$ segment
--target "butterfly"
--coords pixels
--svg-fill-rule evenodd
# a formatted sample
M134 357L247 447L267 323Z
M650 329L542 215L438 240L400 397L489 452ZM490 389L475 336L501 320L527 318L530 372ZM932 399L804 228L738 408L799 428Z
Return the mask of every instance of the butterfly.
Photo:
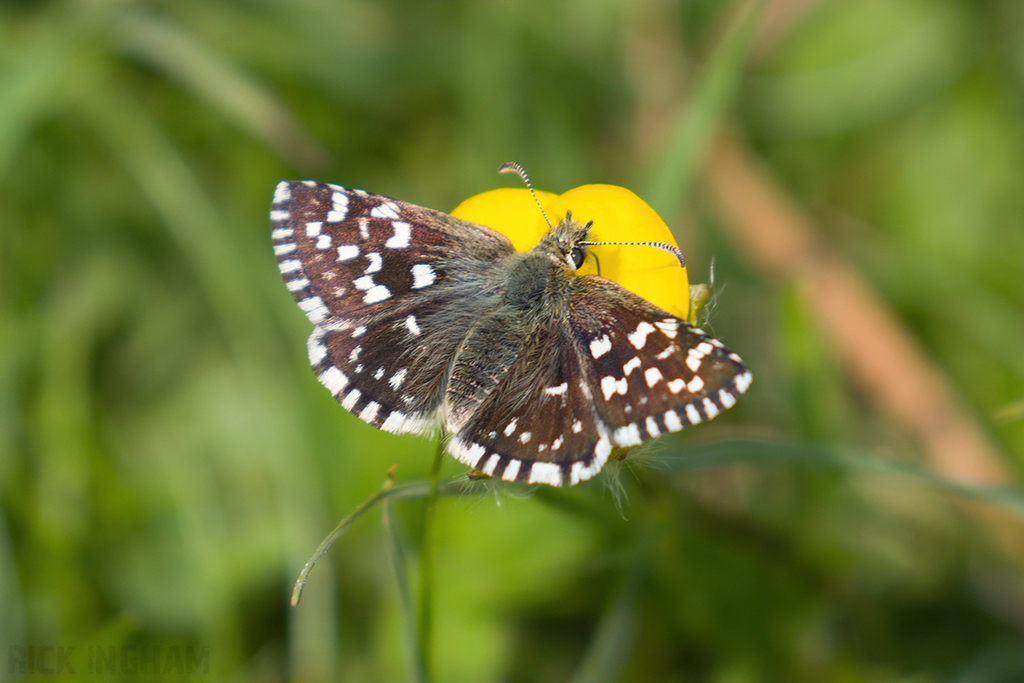
M735 404L753 380L740 358L717 340L604 277L576 274L587 255L591 225L579 223L568 213L528 252L517 252L508 238L492 229L444 213L375 194L312 181L283 181L277 185L270 214L274 251L285 285L315 327L308 341L309 360L318 379L344 408L371 425L392 433L428 434L440 426L449 436L447 451L477 472L511 482L574 485L598 474L616 447L626 447L712 419Z

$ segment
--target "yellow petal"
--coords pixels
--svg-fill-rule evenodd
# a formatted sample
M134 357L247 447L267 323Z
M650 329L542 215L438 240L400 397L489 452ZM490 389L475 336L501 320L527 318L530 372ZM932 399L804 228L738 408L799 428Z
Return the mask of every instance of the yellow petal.
M676 244L673 236L659 216L633 192L621 187L606 185L585 185L558 196L545 192L537 193L550 219L556 223L564 219L566 212L571 211L574 219L582 223L593 221L590 241L649 241ZM614 281L672 314L685 320L689 310L689 287L686 270L671 253L647 246L616 245L590 247L589 251L596 259L589 257L576 274L599 274ZM452 214L462 219L489 226L507 236L518 251L529 251L549 229L527 189L504 188L477 195L460 204Z
M461 219L488 226L509 238L517 251L529 251L536 245L548 230L536 202L527 189L502 188L483 193L470 198L461 203L451 214ZM557 198L556 194L540 191L536 193L540 202L546 204Z
M545 207L553 222L560 220L571 210L574 219L582 223L593 221L590 241L662 242L677 246L676 241L666 225L653 209L632 192L624 188L610 185L586 185L567 191ZM578 274L599 274L610 279L681 319L686 319L689 311L689 288L686 270L671 253L649 246L621 245L589 247L589 251L598 259L588 258Z

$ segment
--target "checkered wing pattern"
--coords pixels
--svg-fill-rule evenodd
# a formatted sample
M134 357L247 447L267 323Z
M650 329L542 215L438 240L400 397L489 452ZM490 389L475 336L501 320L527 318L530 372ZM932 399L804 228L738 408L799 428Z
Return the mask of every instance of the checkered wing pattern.
M568 325L553 324L535 336L519 356L499 390L488 397L472 420L452 441L452 452L462 461L487 474L512 481L573 485L594 476L605 464L614 447L633 447L648 439L714 418L735 404L737 397L748 389L752 378L740 359L716 339L665 312L607 279L591 276L574 279Z
M449 450L456 458L484 474L514 482L572 485L596 476L616 447L625 447L711 419L734 404L752 380L741 360L721 343L603 277L575 275L591 229L566 216L529 253L516 253L508 239L495 231L446 214L358 190L306 181L279 183L271 211L273 247L287 287L315 327L308 343L309 360L318 378L342 406L366 422L389 432L426 433L439 424L451 435Z
M443 213L357 190L307 181L278 184L271 211L272 237L279 268L289 291L315 327L307 345L314 372L341 405L365 421L386 431L423 433L433 428L444 394L447 367L462 339L451 330L468 327L472 312L457 304L468 297L482 298L482 275L514 251L508 239L491 229L465 222Z

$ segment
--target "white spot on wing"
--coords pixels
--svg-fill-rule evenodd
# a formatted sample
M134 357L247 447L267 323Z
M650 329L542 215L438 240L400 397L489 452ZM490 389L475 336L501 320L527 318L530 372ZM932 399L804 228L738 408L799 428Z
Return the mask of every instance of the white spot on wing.
M347 387L349 380L337 367L331 366L322 372L317 379L329 390L332 395L337 396Z
M555 396L565 394L567 390L567 383L563 382L562 384L552 387L544 388L544 393L548 395Z
M562 475L561 468L558 464L545 462L533 462L528 480L529 483L542 483L554 486L560 486L562 482Z
M338 247L338 261L346 261L358 257L360 253L359 247L355 245L344 245Z
M652 332L655 331L655 327L646 321L642 321L637 327L635 331L627 336L630 343L638 350L642 349L645 345L647 336Z
M315 324L322 322L328 315L328 311L322 299L316 295L302 300L298 304L301 309L306 313L311 322Z
M351 411L361 397L361 393L359 389L352 389L344 398L340 404L347 410Z
M288 201L291 197L290 186L289 182L285 181L281 181L276 186L273 197L273 203L276 204Z
M392 201L385 201L371 209L370 217L385 219L396 219L400 216L398 206Z
M407 374L407 368L402 368L389 378L388 382L393 389L396 390L400 387L404 380Z
M409 315L405 320L405 324L410 334L414 336L418 336L421 332L414 315Z
M718 406L713 403L709 398L705 398L703 402L704 409L708 419L712 419L717 416L720 412Z
M320 342L320 336L315 333L308 338L307 347L310 364L316 368L327 354L327 347Z
M655 323L655 324L669 339L673 339L678 335L679 321L673 318L669 318Z
M392 411L380 426L382 430L392 433L422 433L427 430L430 424L429 420L421 416L413 416L407 415L399 411Z
M596 359L601 357L606 353L611 350L612 346L609 336L605 335L600 338L593 340L590 344L590 350L592 357Z
M640 444L643 440L640 434L638 424L634 423L618 429L613 433L612 439L618 446L632 446Z
M588 467L583 461L578 461L573 463L570 472L569 483L571 486L591 478L594 474L592 466Z
M370 262L364 272L367 275L381 271L383 259L380 254L376 252L371 252L366 254L366 257Z
M683 424L678 414L673 410L669 410L664 415L664 421L666 426L669 431L679 431L683 429ZM689 410L693 406L687 406L687 411L689 414Z
M721 389L718 394L720 401L725 408L728 409L735 405L736 401L735 397L725 389Z
M506 467L502 475L502 479L509 481L515 481L522 463L522 461L517 459L512 459Z
M652 387L664 378L659 369L653 367L646 370L644 374L645 375L645 379L649 387Z
M327 221L334 223L344 221L347 215L349 201L347 195L340 191L334 191L332 194L332 207L327 216Z
M385 243L385 247L395 249L408 247L411 240L411 228L408 222L394 221L392 225L395 233Z
M412 289L419 289L424 288L432 284L436 281L436 274L433 268L426 264L414 264L411 269L413 280Z
M638 356L634 356L631 360L624 364L623 369L624 373L626 376L630 375L633 370L641 367L641 362Z
M675 353L679 348L674 344L672 344L667 347L661 352L654 357L659 360L663 360L669 357Z
M601 388L606 401L610 399L616 392L616 379L612 376L604 376L601 381Z
M460 439L456 437L451 440L447 449L460 461L475 469L480 460L485 454L486 450L482 445L474 443L467 445Z
M321 234L322 225L323 225L321 221L308 221L305 226L305 231L306 237L311 238L316 237Z
M364 299L364 303L373 304L388 299L391 295L390 291L384 285L376 285L369 290L368 290Z
M359 415L360 418L369 423L373 423L375 421L380 405L376 402L371 401L362 410Z
M500 462L501 457L497 454L493 454L488 460L486 464L482 469L483 473L489 476L492 476L498 462Z

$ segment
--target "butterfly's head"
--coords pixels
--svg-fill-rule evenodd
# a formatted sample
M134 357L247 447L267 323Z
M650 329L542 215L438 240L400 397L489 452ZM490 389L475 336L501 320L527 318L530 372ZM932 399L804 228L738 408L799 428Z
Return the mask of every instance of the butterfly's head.
M537 249L543 250L554 260L560 263L566 264L573 273L582 266L587 254L587 248L586 244L593 222L583 224L573 219L570 210L563 220L553 226L538 245Z

